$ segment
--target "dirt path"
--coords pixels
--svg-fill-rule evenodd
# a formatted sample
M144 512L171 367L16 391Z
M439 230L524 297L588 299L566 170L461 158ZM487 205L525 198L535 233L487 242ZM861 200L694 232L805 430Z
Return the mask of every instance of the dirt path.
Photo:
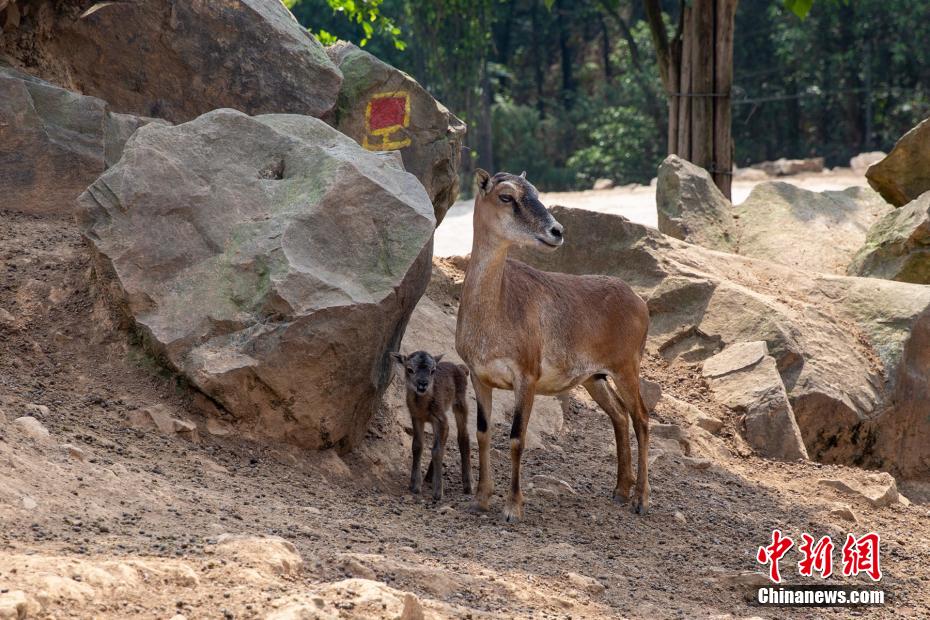
M274 449L205 432L205 422L190 412L189 393L137 348L125 344L87 284L88 260L72 223L0 212L0 573L0 607L19 591L44 605L39 617L243 618L286 617L399 617L406 591L415 594L429 617L606 618L786 617L785 611L746 604L759 571L754 552L776 526L796 537L803 531L842 539L846 532L880 531L883 543L884 587L895 597L888 607L863 611L865 617L925 616L930 606L930 526L926 504L875 509L818 487L816 479L858 473L842 467L775 463L744 455L728 413L714 410L728 421L713 463L668 452L657 456L652 471L653 510L643 518L611 503L614 446L607 417L578 400L560 435L524 459L527 480L542 474L566 482L572 490L528 492L525 522L506 526L499 515L509 474L507 436L498 432L493 453L497 494L492 514L474 515L459 488L456 449L450 446L446 467L447 497L438 504L409 496L405 489L405 452L398 446L396 460L373 468L362 455L307 454L285 448ZM199 423L199 444L131 427L133 414L158 403ZM650 361L644 372L670 395L709 408L694 368ZM32 440L13 427L13 418L32 414L52 433L48 439ZM223 533L279 537L253 547L220 538ZM855 525L829 514L837 503L849 504L859 518ZM790 617L848 617L846 610L802 610ZM674 411L659 405L655 421L684 424ZM375 579L396 590L374 590L371 581L340 582L346 578ZM782 564L789 583L799 583L791 560ZM390 419L373 424L371 443Z

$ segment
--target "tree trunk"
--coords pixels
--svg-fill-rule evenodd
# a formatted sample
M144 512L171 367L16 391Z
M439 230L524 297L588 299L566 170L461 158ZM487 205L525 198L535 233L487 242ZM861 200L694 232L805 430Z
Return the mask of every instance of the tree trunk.
M493 98L487 58L482 65L481 86L480 121L478 128L479 137L478 154L478 165L488 171L494 171L492 114L492 104Z
M661 73L669 98L668 112L669 116L668 151L708 170L723 193L729 198L731 193L733 154L731 126L731 94L733 70L734 19L738 0L693 0L689 3L681 2L680 29L670 42L661 15L660 0L644 0L648 24L652 31Z

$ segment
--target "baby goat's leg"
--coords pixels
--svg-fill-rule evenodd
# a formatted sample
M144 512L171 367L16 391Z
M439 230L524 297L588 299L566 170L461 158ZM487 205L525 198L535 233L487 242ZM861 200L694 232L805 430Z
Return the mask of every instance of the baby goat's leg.
M434 439L431 468L432 472L433 498L438 501L443 497L443 465L444 449L448 433L448 423L443 412L438 414L434 414L431 418L433 429Z
M469 495L472 491L472 484L470 462L470 442L467 429L468 409L466 397L463 391L462 395L457 395L453 408L456 422L458 447L460 452L463 492Z
M424 422L414 417L412 420L413 431L412 452L413 457L412 462L410 485L410 491L414 494L419 494L421 486L421 470L420 465L423 447Z

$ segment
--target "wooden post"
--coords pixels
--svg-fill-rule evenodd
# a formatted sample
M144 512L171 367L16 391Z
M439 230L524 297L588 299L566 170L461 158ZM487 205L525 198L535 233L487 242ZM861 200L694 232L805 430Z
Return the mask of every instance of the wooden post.
M690 5L684 5L684 25L682 45L681 64L679 72L679 86L678 93L670 95L678 98L678 137L677 154L681 157L690 161L691 157L691 135L692 129L691 120L692 96L692 63L694 51L692 42L694 38L695 21L694 17L695 11Z
M657 0L643 0L656 49L663 81L668 95L668 151L710 171L718 187L729 199L731 192L733 153L731 123L731 94L733 74L733 48L735 15L738 0L693 0L681 3L680 34L669 41L662 18L661 3Z
M692 63L691 140L691 156L690 161L696 165L706 169L712 169L714 149L713 141L714 137L713 123L714 117L714 10L718 0L694 0L692 11L694 27L691 33Z
M714 98L714 134L713 138L714 148L713 158L715 171L713 177L717 185L728 199L731 198L733 159L731 100L733 73L733 67L735 16L738 0L717 0L715 32L715 68L714 91L725 96Z

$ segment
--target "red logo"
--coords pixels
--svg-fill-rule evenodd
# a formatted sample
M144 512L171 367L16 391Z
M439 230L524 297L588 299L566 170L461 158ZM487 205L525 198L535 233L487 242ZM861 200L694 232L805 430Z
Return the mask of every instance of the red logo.
M876 533L868 533L857 539L852 534L848 534L847 538L842 550L843 558L843 576L854 576L864 571L873 581L880 581L881 573L879 556L880 552L880 536Z
M781 531L776 529L772 533L772 543L768 546L759 548L757 554L757 561L762 564L771 563L770 572L770 579L776 583L781 583L778 561L788 552L794 543L789 537L783 537Z
M854 576L864 572L874 581L879 581L882 577L880 565L880 537L878 533L871 532L857 538L852 534L848 534L842 549L842 575L847 576ZM833 553L835 546L830 536L824 536L815 542L814 537L807 533L801 533L802 543L797 547L803 558L797 562L799 575L812 577L816 571L824 579L833 575ZM779 584L782 580L778 561L783 558L794 545L794 541L789 537L785 536L777 529L772 532L772 544L758 548L756 559L760 564L769 565L769 577L774 582Z

